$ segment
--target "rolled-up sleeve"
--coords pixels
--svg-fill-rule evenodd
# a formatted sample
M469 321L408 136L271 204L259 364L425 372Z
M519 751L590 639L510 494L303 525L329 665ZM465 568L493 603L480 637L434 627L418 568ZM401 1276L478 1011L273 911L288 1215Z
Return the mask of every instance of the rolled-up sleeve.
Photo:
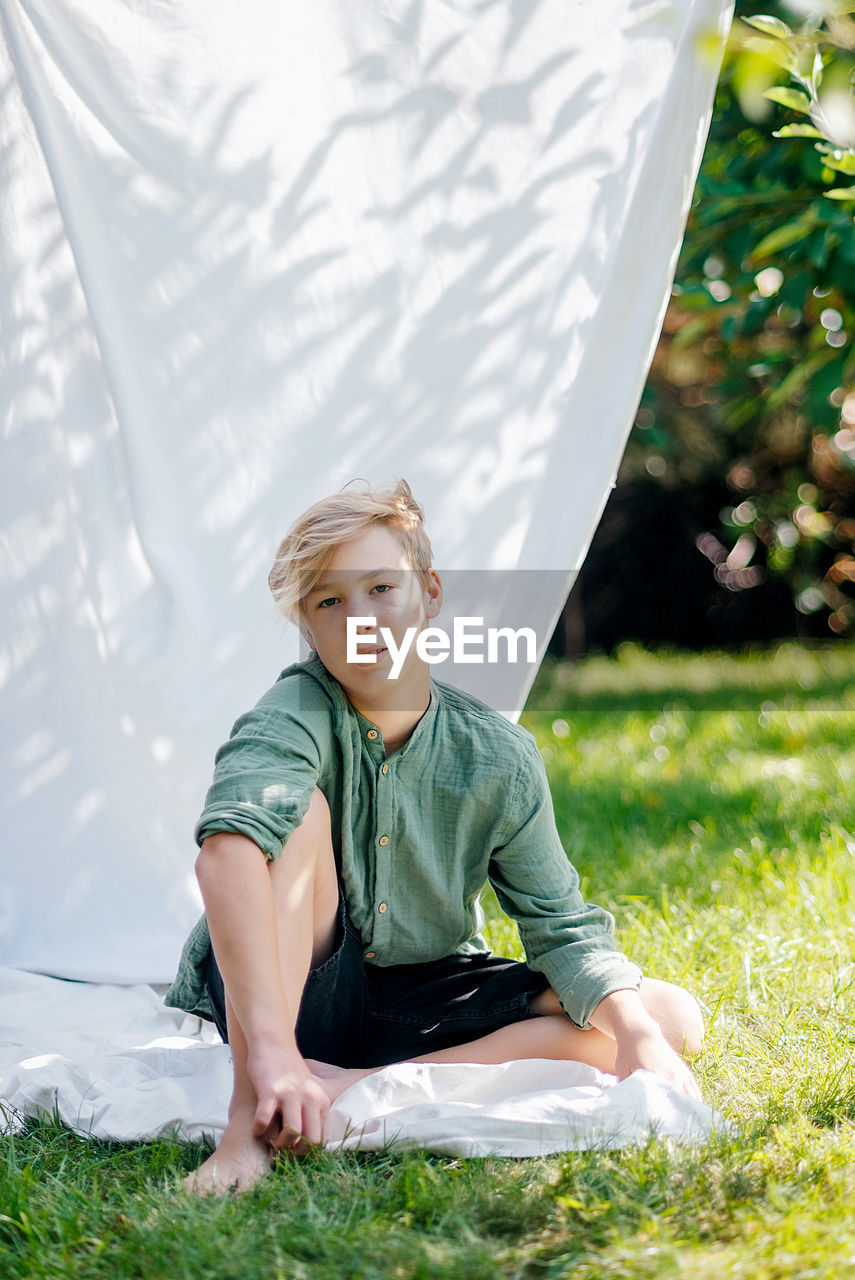
M491 853L489 878L502 908L517 921L529 966L545 975L570 1020L585 1030L590 1026L590 1016L604 997L616 990L639 987L642 971L615 948L614 917L601 907L586 903L579 892L579 879L562 846L556 828L548 780L534 740L522 754L521 766L508 808L508 839Z
M275 685L252 710L238 719L227 742L217 751L213 780L194 834L199 846L210 835L226 832L247 836L273 861L279 857L286 841L302 821L319 778L324 748L322 728L324 716L329 719L329 707L319 715L307 716L305 702L287 698L290 691Z

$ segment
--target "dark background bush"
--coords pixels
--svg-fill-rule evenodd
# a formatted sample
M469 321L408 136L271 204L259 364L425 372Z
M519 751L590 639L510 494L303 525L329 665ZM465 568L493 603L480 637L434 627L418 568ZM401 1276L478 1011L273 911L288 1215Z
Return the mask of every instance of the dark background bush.
M851 336L855 331L855 184L855 146L841 147L818 131L804 103L827 86L842 85L855 103L855 22L848 18L794 25L770 38L737 21L718 87L714 115L661 338L613 494L550 647L571 656L593 648L609 650L625 639L702 648L795 636L828 640L855 635L855 381ZM737 18L756 14L756 3L737 3ZM788 18L787 5L766 6L765 13ZM769 102L762 89L770 90L794 106ZM816 72L805 90L807 68Z

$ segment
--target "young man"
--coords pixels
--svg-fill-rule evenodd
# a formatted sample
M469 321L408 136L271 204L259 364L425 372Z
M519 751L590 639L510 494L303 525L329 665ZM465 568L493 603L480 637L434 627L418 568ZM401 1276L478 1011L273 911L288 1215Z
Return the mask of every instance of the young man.
M622 1077L646 1067L698 1097L697 1085L681 1054L698 1051L703 1031L698 1004L682 989L646 978L614 947L612 916L580 898L577 876L558 841L544 769L532 736L476 699L435 680L412 642L401 661L407 631L418 633L439 613L442 595L418 505L404 481L391 490L341 493L314 505L299 519L278 550L269 583L279 609L298 622L314 654L284 671L252 711L239 719L217 758L214 779L195 834L201 847L196 868L207 912L188 940L168 1003L212 1016L233 1050L234 1082L228 1124L218 1149L187 1182L198 1193L249 1186L268 1169L276 1149L304 1150L321 1139L331 1099L366 1072L397 1061L495 1062L536 1057L577 1059ZM520 928L527 964L492 957L482 938L478 894L488 879ZM356 655L348 653L348 617L356 633Z

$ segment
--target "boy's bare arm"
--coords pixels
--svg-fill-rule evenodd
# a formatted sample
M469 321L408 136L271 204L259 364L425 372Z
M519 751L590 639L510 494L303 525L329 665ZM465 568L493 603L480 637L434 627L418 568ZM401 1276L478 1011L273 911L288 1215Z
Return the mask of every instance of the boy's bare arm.
M252 1129L256 1136L265 1136L276 1146L289 1145L288 1132L302 1133L309 1141L320 1142L328 1105L327 1096L315 1080L298 1049L294 1030L303 987L298 964L286 966L295 975L292 984L283 982L277 936L277 921L270 875L264 855L252 841L241 835L221 833L205 839L195 866L203 897L213 946L228 995L247 1043L247 1070L258 1100Z

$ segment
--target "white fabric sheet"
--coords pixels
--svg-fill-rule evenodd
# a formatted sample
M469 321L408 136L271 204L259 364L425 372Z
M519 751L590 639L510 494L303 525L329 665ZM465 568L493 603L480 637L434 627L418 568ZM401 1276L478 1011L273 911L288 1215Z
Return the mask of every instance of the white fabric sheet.
M141 1140L173 1133L195 1141L207 1134L216 1139L224 1129L231 1081L230 1052L210 1029L201 1034L199 1020L164 1008L151 986L119 987L108 984L73 984L14 970L0 970L0 1012L8 1029L7 1043L0 1049L0 1093L9 1126L16 1127L26 1115L54 1114L77 1131L98 1138ZM615 1148L643 1144L652 1133L680 1141L702 1141L722 1120L706 1105L691 1099L649 1072L639 1072L622 1082L580 1064L535 1060L493 1066L440 1064L391 1066L346 1090L331 1109L327 1141L329 1148L378 1150L391 1143L455 1155L528 1157L591 1147Z
M380 482L404 474L426 506L439 570L520 569L553 574L528 586L540 655L611 485L654 347L704 139L717 66L698 57L698 39L727 28L728 0L465 0L318 0L310 6L251 0L0 0L0 142L4 166L0 250L4 464L0 489L0 708L1 730L0 963L79 979L166 982L198 907L191 836L218 743L297 651L297 637L271 621L265 581L272 549L304 505L358 475ZM501 708L518 711L535 668L509 668ZM512 589L491 599L487 626L504 622Z

